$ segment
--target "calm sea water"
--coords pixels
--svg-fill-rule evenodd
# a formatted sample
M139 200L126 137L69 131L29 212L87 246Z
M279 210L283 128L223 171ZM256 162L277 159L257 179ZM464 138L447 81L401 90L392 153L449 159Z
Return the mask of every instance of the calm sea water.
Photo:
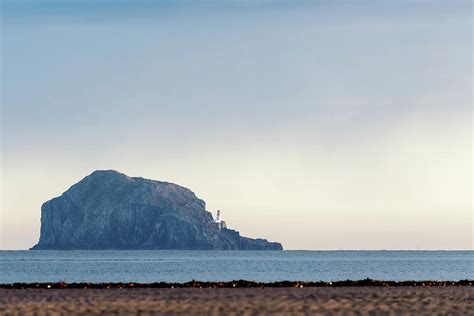
M0 283L27 282L51 282L55 281L78 282L183 282L192 280L217 281L240 279L263 281L293 280L316 281L329 281L368 278L390 280L449 280L474 279L474 251L284 251L280 252L276 251L0 251Z

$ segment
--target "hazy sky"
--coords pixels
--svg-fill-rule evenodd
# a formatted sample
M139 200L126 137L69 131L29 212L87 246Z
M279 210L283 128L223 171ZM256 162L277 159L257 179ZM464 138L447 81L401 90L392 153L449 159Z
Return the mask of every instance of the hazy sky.
M2 181L0 249L26 249L38 241L41 203L60 194L95 169L115 169L126 174L173 182L189 188L206 201L209 212L220 208L229 226L248 236L280 241L288 249L473 249L472 184L472 1L462 1L250 1L104 1L82 0L64 1L2 1L1 84Z

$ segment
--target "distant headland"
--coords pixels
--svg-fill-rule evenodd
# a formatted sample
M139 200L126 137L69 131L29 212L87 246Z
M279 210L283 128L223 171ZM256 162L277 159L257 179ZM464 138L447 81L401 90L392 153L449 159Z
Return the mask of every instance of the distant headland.
M105 249L155 249L198 250L283 250L282 244L276 242L270 242L265 239L253 239L240 236L239 232L228 228L218 211L216 219L206 210L204 201L198 198L191 190L175 184L136 177L131 177L113 170L106 170L94 172L75 184L60 196L45 202L41 208L41 230L39 242L31 250L68 249L94 250Z

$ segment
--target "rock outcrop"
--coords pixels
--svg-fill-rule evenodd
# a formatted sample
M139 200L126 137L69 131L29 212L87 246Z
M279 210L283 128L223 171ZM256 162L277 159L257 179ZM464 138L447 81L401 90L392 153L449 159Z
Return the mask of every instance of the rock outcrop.
M59 197L54 198L44 203L41 209L41 230L39 242L32 249L36 250L53 249L165 249L240 250L282 250L282 244L262 239L252 239L240 236L239 232L229 229L219 229L212 223L213 217L205 208L205 202L188 189L175 184L128 176L112 170L94 172L73 186Z

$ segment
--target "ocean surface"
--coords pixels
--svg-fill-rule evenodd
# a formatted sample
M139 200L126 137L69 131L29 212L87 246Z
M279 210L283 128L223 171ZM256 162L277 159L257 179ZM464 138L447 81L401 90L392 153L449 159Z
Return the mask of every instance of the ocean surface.
M319 281L330 281L368 278L383 280L449 280L474 279L474 251L251 251L0 251L0 283L29 282L53 282L57 281L74 282L184 282L192 280L209 281L221 281L242 279L266 282L284 280Z

